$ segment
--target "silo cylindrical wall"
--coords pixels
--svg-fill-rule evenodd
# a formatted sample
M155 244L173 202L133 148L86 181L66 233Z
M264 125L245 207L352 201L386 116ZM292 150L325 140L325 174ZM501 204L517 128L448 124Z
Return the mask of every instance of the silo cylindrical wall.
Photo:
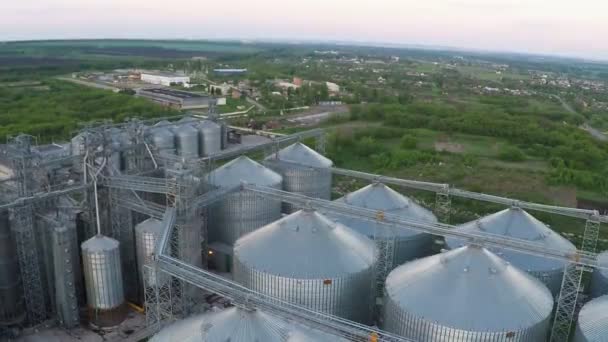
M209 242L219 241L231 245L240 237L280 218L281 216L281 202L265 198L248 191L240 191L229 195L219 203L214 206L210 213L209 226ZM278 184L275 188L281 188Z
M330 200L332 187L332 174L330 169L317 169L304 166L282 163L273 159L267 166L272 169L283 177L283 189L286 191L301 194L309 197ZM299 209L288 203L283 203L283 211L286 213L292 213Z
M435 323L421 318L402 310L399 305L388 297L384 309L382 329L413 340L423 342L529 342L546 341L551 322L550 317L535 325L521 330L489 331L469 331L447 327ZM466 314L466 309L463 309L462 314Z
M240 261L235 256L233 274L236 281L252 290L318 311L334 315L366 324L370 324L372 309L372 284L373 272L372 268L341 278L313 279L298 279L279 276L253 269Z

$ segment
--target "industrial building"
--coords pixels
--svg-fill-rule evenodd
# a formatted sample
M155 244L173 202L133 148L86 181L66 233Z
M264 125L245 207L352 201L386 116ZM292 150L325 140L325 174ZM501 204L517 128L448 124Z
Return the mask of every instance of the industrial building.
M164 106L181 109L189 109L208 108L210 103L213 99L212 97L179 90L164 88L143 88L136 91L136 96L147 98Z
M544 205L462 190L448 185L403 179L338 168L324 155L324 131L319 129L269 137L218 121L181 116L165 118L87 125L65 147L39 148L27 134L13 137L0 149L5 177L0 183L0 339L35 338L52 341L47 336L62 333L61 341L105 339L111 341L227 341L366 341L473 341L566 342L576 322L576 308L582 303L587 286L586 270L594 269L593 287L601 289L605 267L594 249L601 224L608 220L597 211ZM451 197L464 200L489 202L506 206L506 210L458 227L450 224ZM578 249L523 210L579 218L584 241ZM432 192L435 204L424 206L400 192L404 189ZM554 295L540 279L559 279L563 280ZM228 129L242 133L242 143L226 140ZM444 238L450 250L440 252L430 246ZM583 308L578 322L582 332L587 325ZM361 182L370 183L358 191ZM343 196L332 196L338 189Z
M148 83L159 85L168 86L180 84L182 85L186 85L190 83L190 77L173 73L159 72L141 72L141 81Z

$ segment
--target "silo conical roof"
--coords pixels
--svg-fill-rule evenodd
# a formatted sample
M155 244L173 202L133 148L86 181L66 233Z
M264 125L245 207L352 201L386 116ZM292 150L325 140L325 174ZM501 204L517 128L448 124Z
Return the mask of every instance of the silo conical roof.
M360 272L373 266L375 259L375 248L372 241L341 224L335 223L319 213L311 210L301 210L294 213L246 235L237 241L234 252L236 258L249 267L276 275L287 276L292 278L307 279L334 278Z
M197 342L201 341L212 342L249 342L253 341L266 342L284 342L291 328L287 321L281 318L275 317L258 310L251 311L233 307L224 310L203 314L179 321L162 330L152 338L150 342Z
M282 178L280 175L258 163L245 156L241 156L212 171L209 175L209 180L210 184L220 187L232 187L240 185L243 182L264 186L272 186L282 183Z
M553 301L551 293L541 282L513 266L486 249L474 246L467 246L411 262L394 269L386 279L386 295L400 310L420 319L446 327L470 331L515 331L533 326L547 319L551 314L553 307Z
M549 227L520 208L512 207L501 211L461 225L458 229L469 232L480 233L484 233L521 239L537 243L543 247L564 250L575 250L576 248L572 243L565 238L551 230ZM491 249L497 251L500 256L522 270L532 272L539 271L562 270L565 262L546 258L533 256L523 253L506 250ZM464 241L453 238L446 238L446 243L450 248L454 248L464 245Z
M282 149L276 153L266 158L269 159L276 159L307 166L325 168L333 167L333 162L329 159L302 143L301 142L297 142Z
M594 299L586 304L585 304L579 313L577 327L574 340L576 342L600 342L608 340L608 295Z
M357 207L382 211L386 213L403 216L405 218L418 221L429 222L437 222L437 219L432 212L419 205L410 199L399 193L382 183L373 183L334 201ZM374 228L375 226L367 221L335 215L335 219L340 222L368 236L373 236L376 234L382 236L386 230L380 229L376 233ZM405 229L394 229L396 236L414 236L424 234L419 232Z
M113 250L118 249L120 243L116 240L106 236L99 234L82 243L81 247L87 251L96 252L110 251Z

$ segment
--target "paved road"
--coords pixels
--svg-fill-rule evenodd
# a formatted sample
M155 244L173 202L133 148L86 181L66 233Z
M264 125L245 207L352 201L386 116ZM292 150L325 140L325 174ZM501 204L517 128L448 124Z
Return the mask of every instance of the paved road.
M600 131L594 128L587 123L582 124L578 127L586 131L598 140L603 141L608 141L608 136ZM552 94L550 96L558 100L561 104L564 109L571 113L576 114L578 113L566 102L560 97Z
M107 85L95 82L86 81L73 78L69 77L57 77L57 79L82 85L101 89L116 91L121 90L118 88Z
M253 98L247 97L246 96L246 100L247 102L256 106L263 112L269 111L268 110L265 106L261 104L257 101L256 102Z

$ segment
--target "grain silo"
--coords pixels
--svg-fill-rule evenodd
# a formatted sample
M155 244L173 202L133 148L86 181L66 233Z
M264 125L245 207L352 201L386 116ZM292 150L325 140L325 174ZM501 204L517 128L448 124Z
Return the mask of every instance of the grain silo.
M167 121L161 121L150 128L149 132L150 138L152 143L161 154L175 154L175 136L170 128L171 123Z
M608 296L602 296L591 301L584 305L579 314L573 341L576 342L604 342L608 341Z
M155 274L153 270L144 281L143 267L146 265L150 265L153 261L153 257L156 253L156 246L162 234L163 225L161 221L153 218L150 218L138 224L135 228L135 237L137 261L137 270L139 277L140 289L145 284L152 285L156 285L160 286L166 283L169 279L163 274Z
M304 195L315 198L319 198L328 200L331 198L332 178L331 167L334 165L332 161L302 143L298 142L289 146L266 158L269 167L283 176L283 189L287 191ZM283 205L286 213L290 213L298 209L287 203Z
M211 212L209 228L209 242L218 241L231 246L240 237L281 217L281 205L280 201L271 200L247 191L239 191L229 195L219 203L215 205ZM282 178L279 174L244 156L242 156L214 170L208 176L209 185L222 188L229 188L239 186L243 182L280 189L282 184Z
M172 131L175 135L175 139L176 151L178 155L184 158L198 158L199 154L199 134L197 130L192 123L184 122L180 122L173 127Z
M24 311L23 290L20 275L19 263L14 241L12 237L8 215L8 211L0 211L0 325L9 325L19 323L24 317Z
M550 291L539 281L528 274L516 268L486 249L475 246L465 246L444 253L409 262L393 270L386 279L385 291L386 295L382 327L387 331L418 341L466 342L473 341L511 341L530 342L545 341L548 332L554 302Z
M125 313L125 300L123 286L119 245L118 241L102 235L97 235L92 238L84 242L81 246L87 303L89 314L89 320L93 325L101 327L107 327L117 325L124 319Z
M248 310L234 307L222 310L209 312L204 314L191 317L176 322L163 329L150 340L150 342L246 342L252 341L267 342L285 342L290 331L293 327L285 319L273 316L258 310Z
M591 293L592 297L597 297L605 295L608 295L608 251L598 254L598 262L601 266L606 268L599 268L594 270L591 283Z
M431 235L403 228L388 228L369 221L353 218L328 214L329 217L376 241L378 245L385 244L389 239L394 241L394 255L392 259L393 268L405 262L430 255L432 251L433 239ZM336 200L336 202L350 205L361 208L377 210L389 214L398 215L404 218L423 222L436 223L437 219L431 211L426 209L382 183L375 182Z
M370 322L370 310L372 306L372 284L376 250L372 241L341 224L337 224L316 211L306 209L298 211L246 235L238 240L234 249L234 279L251 289L271 296L316 310L364 323Z
M201 157L216 154L221 151L222 137L221 126L214 122L209 120L205 120L196 126L199 131L199 151Z
M520 208L512 207L459 226L460 230L473 233L483 233L521 239L536 243L542 247L554 249L575 251L576 247L566 239L553 231L547 226ZM555 297L560 292L565 263L561 261L540 257L504 249L492 248L495 253L518 268L526 271L540 280L548 286ZM465 245L464 241L452 238L446 238L446 245L450 248L455 248Z

